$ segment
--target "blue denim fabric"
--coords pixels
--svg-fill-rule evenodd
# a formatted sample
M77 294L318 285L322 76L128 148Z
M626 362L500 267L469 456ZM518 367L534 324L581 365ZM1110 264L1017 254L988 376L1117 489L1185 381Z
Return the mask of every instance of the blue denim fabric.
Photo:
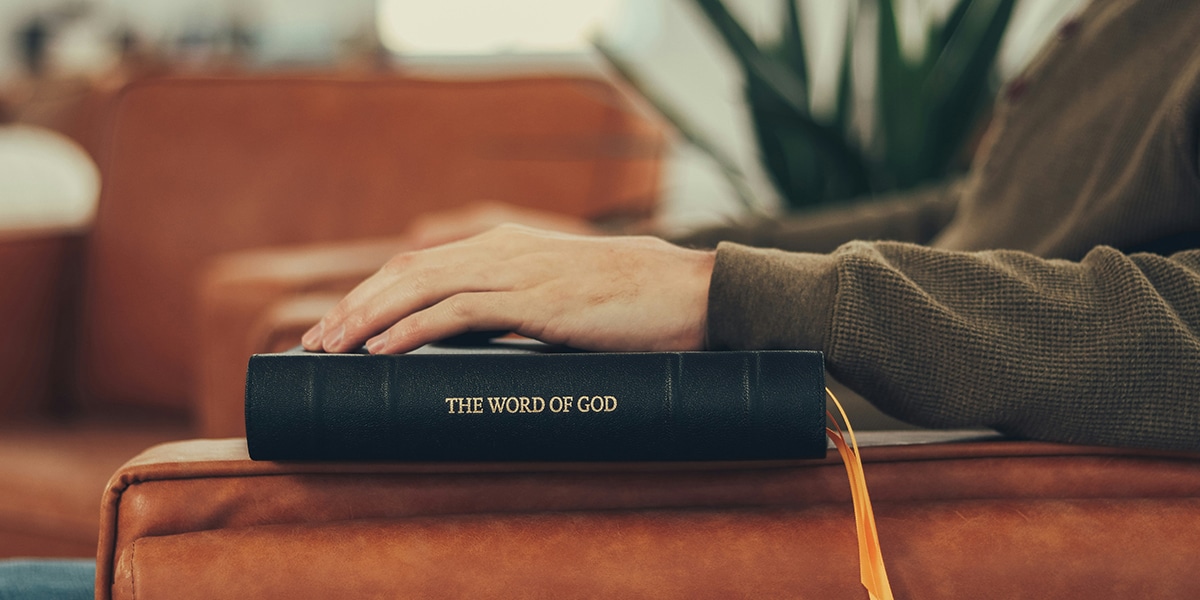
M0 561L0 600L89 600L94 597L95 559L10 559Z

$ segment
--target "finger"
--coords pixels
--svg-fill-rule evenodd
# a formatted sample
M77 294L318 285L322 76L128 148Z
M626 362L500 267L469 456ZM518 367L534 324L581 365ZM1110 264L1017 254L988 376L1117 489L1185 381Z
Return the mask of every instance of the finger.
M502 226L472 238L427 250L398 254L376 273L358 286L340 302L305 336L313 346L331 352L343 352L356 347L369 337L412 313L458 293L481 291L496 291L510 289L523 270L505 268L503 261L528 251L528 242L536 240L535 230L518 226ZM544 237L558 237L547 233Z
M367 350L373 354L386 354L407 352L429 343L472 331L503 330L520 332L525 329L524 313L530 303L519 301L519 294L510 292L475 292L457 294L408 316L366 342Z
M416 253L398 256L373 277L376 281L366 282L340 302L324 321L322 346L328 352L343 352L357 347L369 337L414 313L457 294L474 292L507 291L536 276L538 271L517 264L528 251L526 228L503 227L469 240Z
M369 337L418 312L464 293L503 291L508 289L505 269L488 268L486 264L475 262L470 264L415 268L396 276L391 284L381 289L371 297L360 296L348 299L343 319L330 325L333 329L328 332L324 348L331 352L342 352L357 347Z
M344 325L347 319L354 311L351 307L358 305L383 291L388 285L395 285L394 277L382 269L360 283L332 309L327 312L319 321L302 336L301 344L308 351L337 351L344 336Z

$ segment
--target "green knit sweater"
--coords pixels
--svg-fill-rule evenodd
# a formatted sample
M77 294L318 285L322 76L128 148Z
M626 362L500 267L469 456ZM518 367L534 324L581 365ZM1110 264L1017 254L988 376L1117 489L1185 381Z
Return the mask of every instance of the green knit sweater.
M684 242L719 244L709 297L708 342L712 348L812 348L825 350L829 372L886 412L912 423L936 427L988 426L1018 436L1070 442L1200 450L1200 249L1170 253L1170 248L1199 248L1200 216L1200 3L1189 0L1095 0L1076 22L1066 27L1001 98L994 123L966 181L898 199L797 220L763 221L701 232Z

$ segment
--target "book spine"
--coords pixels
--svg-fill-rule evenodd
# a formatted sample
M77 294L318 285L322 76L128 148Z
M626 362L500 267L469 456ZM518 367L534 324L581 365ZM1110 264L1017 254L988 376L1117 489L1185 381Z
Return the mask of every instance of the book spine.
M731 352L453 356L257 355L250 360L246 391L246 426L251 458L262 460L518 460L541 461L728 460L807 458L825 456L823 363L819 352L772 352Z

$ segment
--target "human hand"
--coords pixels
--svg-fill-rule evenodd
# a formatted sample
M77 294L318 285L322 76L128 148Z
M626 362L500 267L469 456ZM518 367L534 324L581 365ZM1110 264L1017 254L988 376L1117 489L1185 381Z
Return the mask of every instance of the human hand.
M401 253L353 290L302 338L304 347L309 351L345 352L364 345L374 354L407 352L430 342L471 331L505 330L542 341L590 350L624 351L695 350L704 348L708 289L715 257L713 252L684 249L653 237L590 237L538 230L516 225L504 225L472 238L425 250Z
M413 220L404 233L405 244L408 249L417 250L442 245L477 235L503 224L516 224L546 230L585 235L597 235L602 233L583 218L498 202L479 202L460 207L421 214Z

